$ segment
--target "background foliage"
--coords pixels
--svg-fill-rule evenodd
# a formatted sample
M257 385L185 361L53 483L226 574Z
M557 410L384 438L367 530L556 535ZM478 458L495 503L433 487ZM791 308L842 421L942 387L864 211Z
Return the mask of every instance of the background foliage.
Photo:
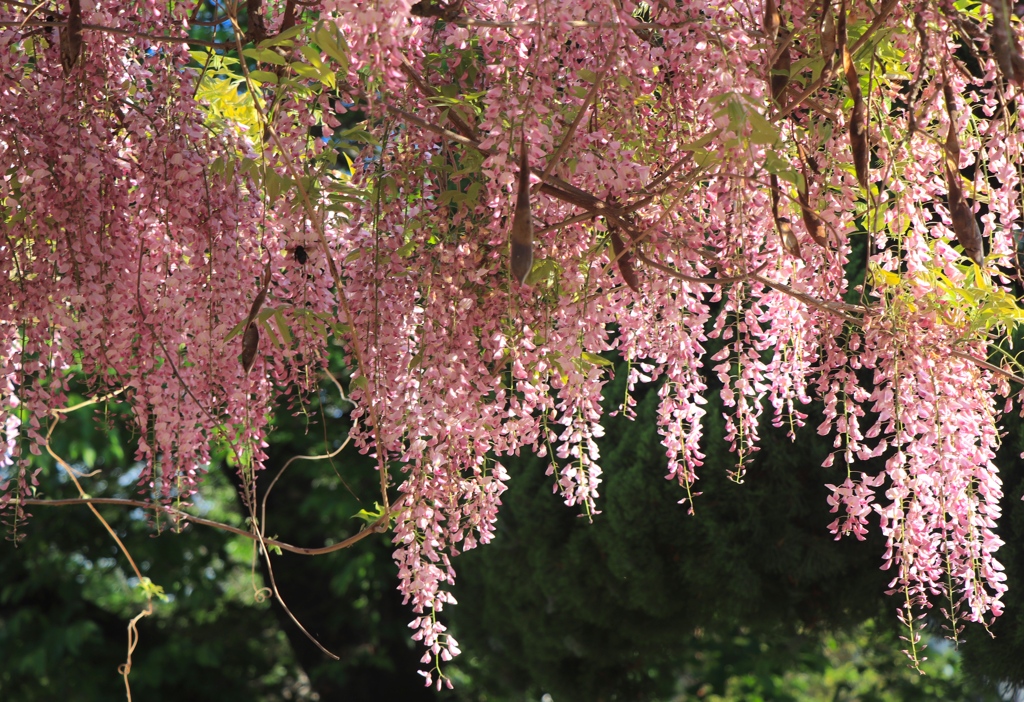
M656 478L665 466L654 427L656 395L650 387L641 394L635 423L618 416L607 420L602 511L591 524L560 504L541 460L529 455L510 463L511 483L494 544L461 555L453 627L467 652L453 671L456 691L437 694L414 673L419 655L409 640L388 536L373 537L354 548L312 558L289 553L273 556L277 584L294 613L341 661L327 660L276 607L253 597L267 580L249 539L191 525L180 534L164 523L158 536L142 511L103 508L148 576L171 597L140 623L141 640L131 672L134 695L143 700L440 699L491 701L538 699L546 692L556 700L930 700L997 700L993 681L1024 682L1021 670L1023 602L1018 599L1024 510L1015 497L1004 499L1003 550L1011 587L1006 614L993 626L994 640L978 627L968 628L959 654L940 638L933 638L923 676L908 668L884 592L889 576L878 569L878 536L835 543L827 532L826 483L840 470L819 468L828 444L805 430L794 445L779 431L766 426L766 443L741 486L728 479L729 454L710 453L694 517L678 504L680 487ZM0 696L18 700L108 700L124 694L117 668L125 661L126 623L143 602L107 534L83 507L38 508L21 545L0 550ZM372 463L348 448L332 461L295 462L279 481L268 503L267 533L296 545L321 546L359 530L358 510L371 509L377 483ZM82 470L96 470L93 496L133 496L133 443L115 403L101 411L73 413L56 432L58 450ZM290 456L334 449L345 434L347 406L328 383L304 412L278 411L268 463L275 472ZM196 501L195 513L244 527L233 471L221 458L209 470L210 491ZM1014 422L1001 457L1009 497L1024 487L1024 468L1014 458L1024 447L1024 434ZM66 480L41 457L40 493L53 498L73 494ZM609 410L624 388L622 367L607 394ZM723 429L709 410L708 443L714 445Z

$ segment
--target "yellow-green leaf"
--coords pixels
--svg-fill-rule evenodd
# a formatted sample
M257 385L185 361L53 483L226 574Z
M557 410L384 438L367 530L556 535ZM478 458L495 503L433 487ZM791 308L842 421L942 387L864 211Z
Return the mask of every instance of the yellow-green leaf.
M278 77L275 73L259 70L249 71L249 78L253 81L259 83L265 83L278 84Z
M593 365L605 367L613 367L614 363L600 355L585 351L581 354L583 359Z
M296 37L305 28L305 24L299 24L282 32L275 36L265 39L258 44L259 49L281 45L290 44L292 39Z
M312 66L319 68L323 65L319 51L310 45L305 45L300 48L301 53Z
M313 37L318 47L323 50L326 54L340 65L342 70L347 73L349 65L349 62L347 57L348 47L346 42L336 25L321 24L314 32Z
M276 52L270 49L245 49L242 54L247 57L252 58L262 63L283 66L287 64L286 60Z
M289 326L279 308L274 308L274 319L280 332L282 339L286 346L290 347L292 344L292 338Z

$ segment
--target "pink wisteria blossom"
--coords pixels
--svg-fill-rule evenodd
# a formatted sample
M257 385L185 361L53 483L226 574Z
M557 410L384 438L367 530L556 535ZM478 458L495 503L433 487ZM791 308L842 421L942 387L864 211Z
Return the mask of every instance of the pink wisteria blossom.
M215 441L230 445L248 482L258 478L270 408L315 389L332 336L348 354L354 446L377 457L414 638L425 646L426 682L442 685L441 663L460 653L440 616L455 578L454 555L491 540L508 476L501 461L527 451L547 456L552 491L589 517L600 512L602 391L611 374L603 355L612 352L629 363L627 385L659 382L658 428L681 502L692 505L707 445L702 433L709 379L718 378L736 480L742 480L767 420L799 439L813 400L825 407L818 433L834 437L833 462L846 467L847 478L831 488L832 533L862 539L878 518L904 622L942 600L949 615L983 623L1000 613L1006 578L995 556L1001 485L993 458L1016 367L986 358L1020 318L1012 283L1015 227L1020 227L1022 133L1012 115L1024 106L991 45L999 15L942 2L786 2L695 2L348 0L250 3L249 24L221 45L186 42L193 11L183 2L63 0L41 15L18 3L0 4L0 426L0 500L10 525L22 521L33 478L28 464L67 401L69 369L75 368L97 394L119 391L132 408L139 438L140 490L154 502L185 499L199 489ZM508 237L517 185L525 177L531 189L533 267L522 285L509 272ZM987 254L980 266L962 254L968 232L957 228L947 170L977 217ZM855 161L850 132L867 134L868 165ZM883 456L885 472L867 475L860 461ZM253 337L259 342L248 370L238 358ZM346 144L352 168L332 165ZM519 172L521 142L531 171Z

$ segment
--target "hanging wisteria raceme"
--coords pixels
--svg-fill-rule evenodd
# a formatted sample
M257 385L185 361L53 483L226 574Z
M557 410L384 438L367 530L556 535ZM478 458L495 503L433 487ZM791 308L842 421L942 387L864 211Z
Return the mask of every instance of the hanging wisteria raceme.
M863 538L878 513L913 656L920 610L939 603L952 621L986 622L1000 613L1004 581L995 553L1000 482L993 461L999 415L1020 375L1004 348L1023 314L1013 294L1021 195L1021 24L1004 0L966 10L939 0L866 4L841 1L620 3L608 0L325 2L168 3L68 0L39 7L0 0L0 276L4 404L3 501L8 523L20 529L33 477L26 456L39 451L66 398L72 368L100 393L123 392L140 431L141 489L153 501L184 500L197 489L215 441L230 447L249 491L263 462L262 441L272 404L299 401L315 386L332 335L348 353L355 445L378 458L385 524L393 524L401 590L415 612L414 637L424 643L427 684L443 682L441 663L459 652L437 615L452 599L453 555L491 539L507 477L500 460L527 450L547 457L552 490L588 517L600 511L602 393L615 351L628 365L628 387L660 382L658 424L681 502L693 506L706 444L701 433L709 381L719 382L737 481L742 479L766 420L799 438L811 400L820 400L845 482L832 488L833 533ZM883 456L886 471L871 475L859 461ZM619 410L633 416L628 393Z

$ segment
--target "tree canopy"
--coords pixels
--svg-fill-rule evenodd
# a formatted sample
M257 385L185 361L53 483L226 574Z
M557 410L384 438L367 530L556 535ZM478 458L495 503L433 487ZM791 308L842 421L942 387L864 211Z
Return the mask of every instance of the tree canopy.
M124 402L136 440L138 505L157 523L197 521L205 474L222 454L232 470L247 518L237 529L259 543L272 595L281 598L269 563L273 549L304 553L338 550L388 531L426 682L441 686L460 647L444 624L455 581L454 556L492 540L512 456L531 452L544 461L548 487L586 518L601 511L603 393L620 358L618 416L636 417L638 396L655 387L654 426L681 504L700 513L709 469L743 483L769 423L796 441L804 423L831 440L819 462L841 468L822 505L835 538L868 539L872 515L878 515L879 551L913 662L919 662L920 618L937 605L955 640L966 621L989 625L1003 613L1007 574L996 557L1002 484L996 462L1004 416L1018 407L1023 373L1014 353L1021 260L1021 25L1009 1L739 2L369 2L346 0L168 3L69 0L40 5L0 0L0 284L4 438L0 508L15 541L40 500L37 454L49 455L120 546L82 473L50 443L57 426L77 409ZM307 414L326 372L352 423L345 441L373 459L379 501L362 509L368 527L320 550L296 547L266 529L270 417L275 406ZM147 598L164 595L121 547ZM343 373L328 371L332 344L341 348ZM733 451L728 469L716 461L720 445Z

